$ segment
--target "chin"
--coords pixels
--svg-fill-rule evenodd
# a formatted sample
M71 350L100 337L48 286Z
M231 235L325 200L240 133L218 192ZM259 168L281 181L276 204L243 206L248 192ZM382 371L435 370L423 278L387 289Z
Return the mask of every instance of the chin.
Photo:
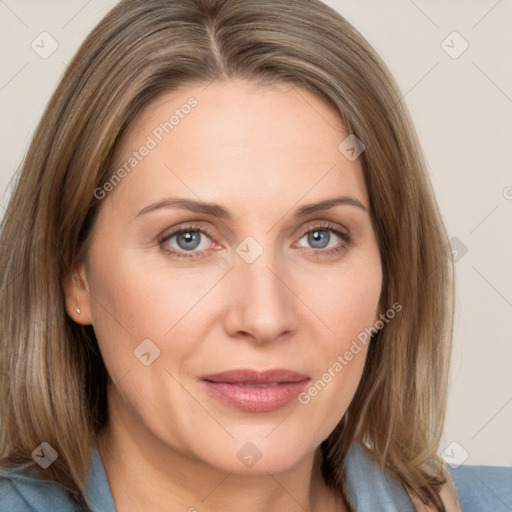
M240 431L235 438L224 439L224 443L214 440L207 446L203 446L200 450L199 457L209 465L221 471L252 475L261 474L286 472L300 463L309 456L313 456L315 450L321 443L321 439L310 439L308 442L306 432L296 432L292 434L282 425L277 427L274 433L259 436L254 434L244 436ZM278 435L277 429L283 429ZM197 445L194 450L197 454Z

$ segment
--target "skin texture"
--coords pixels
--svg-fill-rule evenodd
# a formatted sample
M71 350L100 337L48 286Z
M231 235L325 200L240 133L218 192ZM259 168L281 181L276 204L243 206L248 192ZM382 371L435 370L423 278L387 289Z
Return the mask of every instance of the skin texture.
M121 165L152 136L158 143L103 200L85 259L75 270L74 279L65 281L68 314L80 324L92 324L113 385L109 391L110 424L97 438L118 511L184 511L243 510L251 512L339 510L321 479L318 447L339 422L353 397L362 373L367 349L363 348L306 406L296 400L275 412L244 412L217 400L197 378L201 375L245 367L260 370L284 368L306 373L314 384L350 346L359 333L379 320L382 273L379 249L369 213L347 203L300 218L293 217L295 208L337 196L352 196L369 210L370 205L359 158L350 162L337 147L347 135L335 112L311 93L286 85L264 86L238 81L191 85L158 98L133 121L116 152L116 164ZM171 196L217 203L229 210L232 219L222 219L177 208L161 208L136 216L147 206ZM161 238L187 223L205 230L193 259L176 236L160 244ZM153 131L192 96L198 105L158 142ZM315 254L314 240L306 234L327 223L351 237L350 245L332 231L321 232L331 240ZM142 364L133 351L147 338L161 351L149 367ZM236 454L250 441L262 456L251 468L243 464ZM253 256L258 246L241 244L251 236L264 251L250 264L235 250L241 245ZM328 256L319 253L340 245L345 249ZM179 250L185 257L169 254Z

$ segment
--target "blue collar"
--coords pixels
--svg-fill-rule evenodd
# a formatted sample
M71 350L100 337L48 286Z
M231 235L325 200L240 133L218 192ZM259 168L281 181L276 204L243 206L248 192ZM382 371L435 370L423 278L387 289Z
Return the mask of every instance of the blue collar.
M376 512L416 512L409 497L401 483L390 474L382 471L379 467L370 457L362 446L358 444L353 444L348 451L344 461L348 496L355 512L369 511Z
M116 512L115 506L103 463L96 444L93 444L92 453L91 465L88 478L87 489L87 500L92 511L93 512Z

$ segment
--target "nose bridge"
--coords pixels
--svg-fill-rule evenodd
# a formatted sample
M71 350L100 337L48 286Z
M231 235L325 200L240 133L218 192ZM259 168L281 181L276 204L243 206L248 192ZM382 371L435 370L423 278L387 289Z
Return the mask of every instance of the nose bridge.
M293 313L293 306L290 302L292 295L284 283L286 279L285 267L273 249L269 247L264 249L253 240L246 240L237 247L238 254L232 274L233 284L233 299L231 303L231 310L228 315L229 321L228 328L233 335L235 331L245 332L259 341L269 341L292 329Z

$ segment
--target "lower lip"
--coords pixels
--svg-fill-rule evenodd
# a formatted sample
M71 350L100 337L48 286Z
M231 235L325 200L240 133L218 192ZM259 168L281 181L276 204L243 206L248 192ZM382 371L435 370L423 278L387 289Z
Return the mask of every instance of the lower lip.
M293 402L303 390L307 384L308 380L297 382L285 383L267 387L251 387L228 383L218 382L202 381L210 393L218 399L226 404L247 412L270 412L281 408Z

